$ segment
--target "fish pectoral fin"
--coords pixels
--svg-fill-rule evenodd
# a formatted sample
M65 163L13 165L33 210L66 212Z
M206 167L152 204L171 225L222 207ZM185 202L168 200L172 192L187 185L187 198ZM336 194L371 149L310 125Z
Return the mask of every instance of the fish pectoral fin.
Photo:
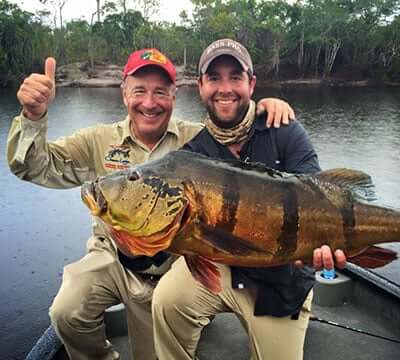
M200 231L197 237L200 241L207 242L213 247L228 254L233 254L239 256L249 256L255 254L266 253L273 254L266 249L261 248L256 244L234 235L230 231L212 226L200 221L198 224L198 227Z
M213 262L206 258L201 256L189 255L185 255L185 260L188 267L193 277L198 281L205 287L214 293L218 293L222 290L220 278L220 274L216 266Z
M397 253L391 250L375 246L371 246L361 253L360 254L350 258L348 261L359 266L364 268L364 267L372 269L382 267L390 263L398 258Z

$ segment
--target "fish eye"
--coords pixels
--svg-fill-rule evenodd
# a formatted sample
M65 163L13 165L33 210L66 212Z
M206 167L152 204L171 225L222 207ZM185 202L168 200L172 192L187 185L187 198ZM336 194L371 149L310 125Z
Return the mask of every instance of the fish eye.
M140 173L134 168L130 170L129 171L127 177L129 181L135 181L139 179L140 177Z

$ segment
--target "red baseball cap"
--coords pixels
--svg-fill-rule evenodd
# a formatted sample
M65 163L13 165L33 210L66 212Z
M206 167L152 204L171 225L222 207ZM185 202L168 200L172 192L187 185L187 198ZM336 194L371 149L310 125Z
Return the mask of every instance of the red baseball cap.
M157 66L163 69L168 75L174 84L176 80L176 70L172 62L163 54L158 50L154 48L150 49L144 49L133 52L129 57L123 71L123 79L125 80L126 77L133 74L138 70L146 66L152 65Z

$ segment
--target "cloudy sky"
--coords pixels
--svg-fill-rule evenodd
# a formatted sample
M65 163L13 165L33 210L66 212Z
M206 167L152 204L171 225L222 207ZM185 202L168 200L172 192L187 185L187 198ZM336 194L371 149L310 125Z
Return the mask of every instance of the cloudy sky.
M91 14L96 11L96 0L68 0L63 9L63 16L65 20L77 19L83 17L90 22ZM193 4L188 0L160 0L160 11L157 19L165 21L174 22L179 21L179 14L182 10L186 10L189 14L193 8ZM9 2L16 3L24 10L34 12L37 10L42 10L47 8L41 4L39 0L9 0ZM51 5L46 7L51 11ZM133 4L131 0L130 4Z

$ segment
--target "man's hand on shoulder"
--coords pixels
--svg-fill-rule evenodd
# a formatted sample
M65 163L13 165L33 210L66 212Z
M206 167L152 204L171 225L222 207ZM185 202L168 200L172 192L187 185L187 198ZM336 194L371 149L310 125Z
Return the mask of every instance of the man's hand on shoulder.
M47 111L49 104L54 100L55 94L55 79L56 61L53 57L46 58L44 74L33 73L23 81L17 93L17 97L23 109L24 116L31 120L35 121L41 119Z
M290 121L295 119L295 115L294 111L290 105L286 102L280 99L274 98L262 98L257 104L257 115L260 115L261 113L266 111L268 115L266 121L267 128L273 126L279 128L281 124L288 125Z

